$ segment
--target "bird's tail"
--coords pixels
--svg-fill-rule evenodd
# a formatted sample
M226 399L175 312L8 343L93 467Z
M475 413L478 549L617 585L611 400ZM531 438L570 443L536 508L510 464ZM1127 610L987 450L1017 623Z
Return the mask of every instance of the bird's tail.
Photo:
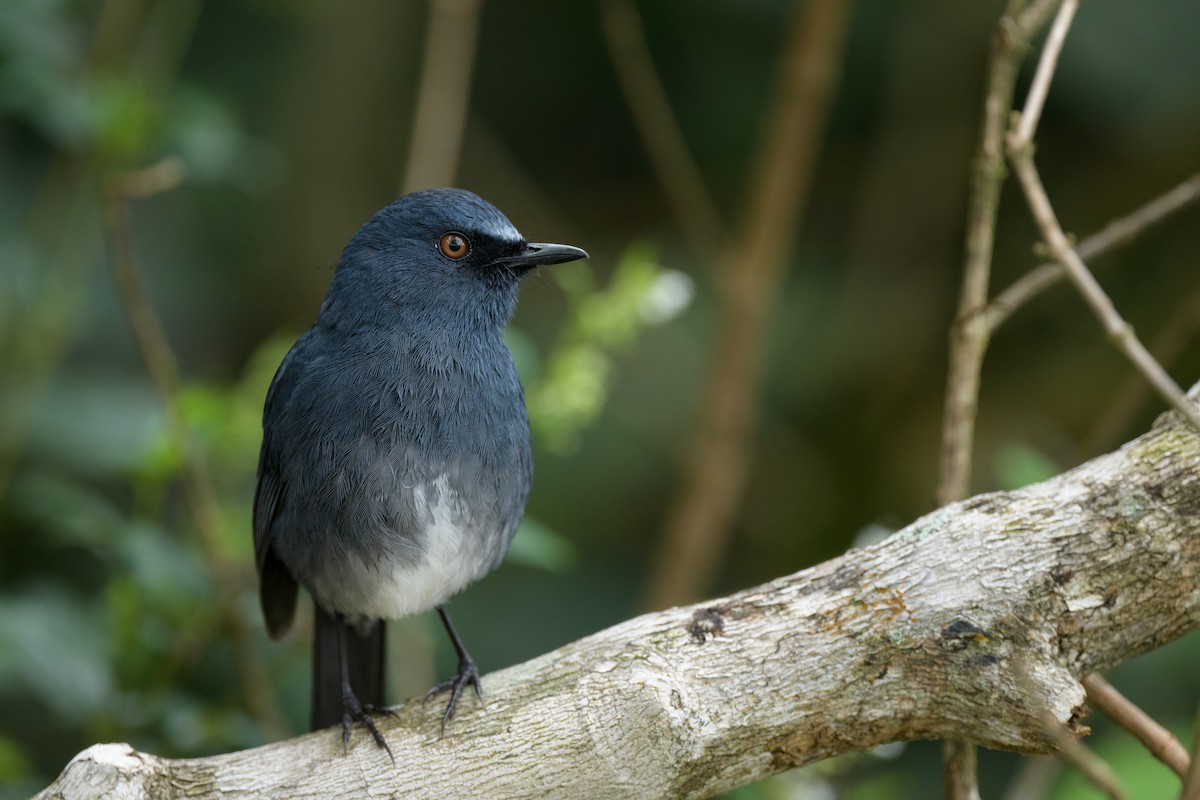
M337 640L336 623L333 616L314 604L315 612L312 671L311 731L342 723L343 709ZM365 636L358 633L354 626L343 625L350 685L360 702L365 705L384 706L385 668L385 622L377 619Z

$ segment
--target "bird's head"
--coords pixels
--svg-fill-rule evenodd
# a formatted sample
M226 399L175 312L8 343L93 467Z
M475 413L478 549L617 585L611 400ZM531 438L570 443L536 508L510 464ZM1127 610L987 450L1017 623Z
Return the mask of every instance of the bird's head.
M503 326L514 311L519 280L535 266L558 264L589 257L583 249L567 245L528 242L497 208L471 192L459 189L441 188L407 194L375 214L353 237L342 252L328 300L344 307L353 303L356 311L374 316L396 307L403 313L453 318L456 322Z

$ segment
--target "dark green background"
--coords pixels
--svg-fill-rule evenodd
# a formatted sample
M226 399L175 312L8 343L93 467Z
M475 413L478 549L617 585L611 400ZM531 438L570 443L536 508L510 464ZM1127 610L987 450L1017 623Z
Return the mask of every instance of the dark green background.
M0 7L0 628L0 796L22 797L47 783L75 752L96 741L122 741L165 756L201 755L254 745L277 736L247 711L211 573L180 491L178 456L166 442L162 412L117 299L100 224L97 185L106 172L180 155L188 173L179 187L131 205L138 262L183 370L188 427L214 472L225 528L217 547L240 591L230 613L245 620L292 732L302 731L308 711L305 633L268 643L256 609L249 520L262 394L284 348L313 320L341 245L402 184L425 28L425 4L396 2L121 2L7 0ZM867 1L855 4L836 100L770 333L749 488L713 593L735 590L837 555L869 526L899 527L933 506L948 331L958 291L969 163L976 142L989 37L1003 4ZM604 350L614 367L604 408L566 447L540 440L529 515L548 533L453 604L459 627L485 672L520 661L637 613L665 509L679 478L715 335L716 299L709 266L683 240L645 155L612 69L596 4L508 0L484 6L459 183L498 204L529 237L587 247L597 283L604 287L630 244L651 248L660 266L692 276L696 297L680 318ZM1083 236L1182 180L1200 164L1200 4L1089 0L1071 31L1038 135L1038 161L1065 228ZM1098 443L1092 433L1130 371L1075 294L1060 285L1017 314L995 339L984 368L974 492L1037 480L1138 434L1162 408L1148 397L1115 437ZM796 4L774 0L641 2L648 43L686 138L720 210L732 220L739 211L776 60ZM1191 208L1094 266L1101 281L1147 342L1200 290L1200 214ZM907 745L899 758L857 756L735 792L741 798L801 797L822 780L850 798L931 796L941 784L936 744ZM1115 671L1117 685L1185 738L1197 701L1195 635ZM532 380L578 310L546 270L526 285L514 324L523 368ZM399 696L416 693L454 665L434 618L393 625L394 680ZM1033 226L1013 186L1005 187L992 285L1004 287L1036 263ZM1134 797L1167 796L1174 779L1099 718L1093 743L1115 762ZM982 753L984 795L998 796L1019 758ZM1200 377L1200 346L1193 332L1171 371L1186 386ZM1091 796L1072 780L1061 781L1055 797Z

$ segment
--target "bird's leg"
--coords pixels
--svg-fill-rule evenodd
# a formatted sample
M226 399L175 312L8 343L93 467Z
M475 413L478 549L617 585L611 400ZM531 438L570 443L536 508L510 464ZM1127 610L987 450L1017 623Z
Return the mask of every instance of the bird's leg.
M426 699L447 690L451 692L450 698L443 716L441 728L443 736L446 724L454 715L459 699L467 686L472 686L477 696L482 698L481 682L477 666L467 651L444 606L438 606L437 610L451 639L459 659L458 668L456 676L435 686L427 695Z
M387 751L393 762L395 758L388 744L377 728L371 714L380 713L396 716L390 709L378 709L372 704L361 704L350 685L343 615L339 613L334 616L334 626L339 662L339 675L341 683L343 714L343 744L344 750L348 749L351 728L354 721L360 722L371 733L377 746Z

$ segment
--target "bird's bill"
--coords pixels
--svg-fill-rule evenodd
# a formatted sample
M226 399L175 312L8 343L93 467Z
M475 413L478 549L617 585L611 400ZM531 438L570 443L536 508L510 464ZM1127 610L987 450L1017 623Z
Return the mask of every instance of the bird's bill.
M546 243L527 243L521 251L513 256L500 259L493 263L511 266L522 266L529 267L537 265L556 265L590 257L584 249L569 245Z

